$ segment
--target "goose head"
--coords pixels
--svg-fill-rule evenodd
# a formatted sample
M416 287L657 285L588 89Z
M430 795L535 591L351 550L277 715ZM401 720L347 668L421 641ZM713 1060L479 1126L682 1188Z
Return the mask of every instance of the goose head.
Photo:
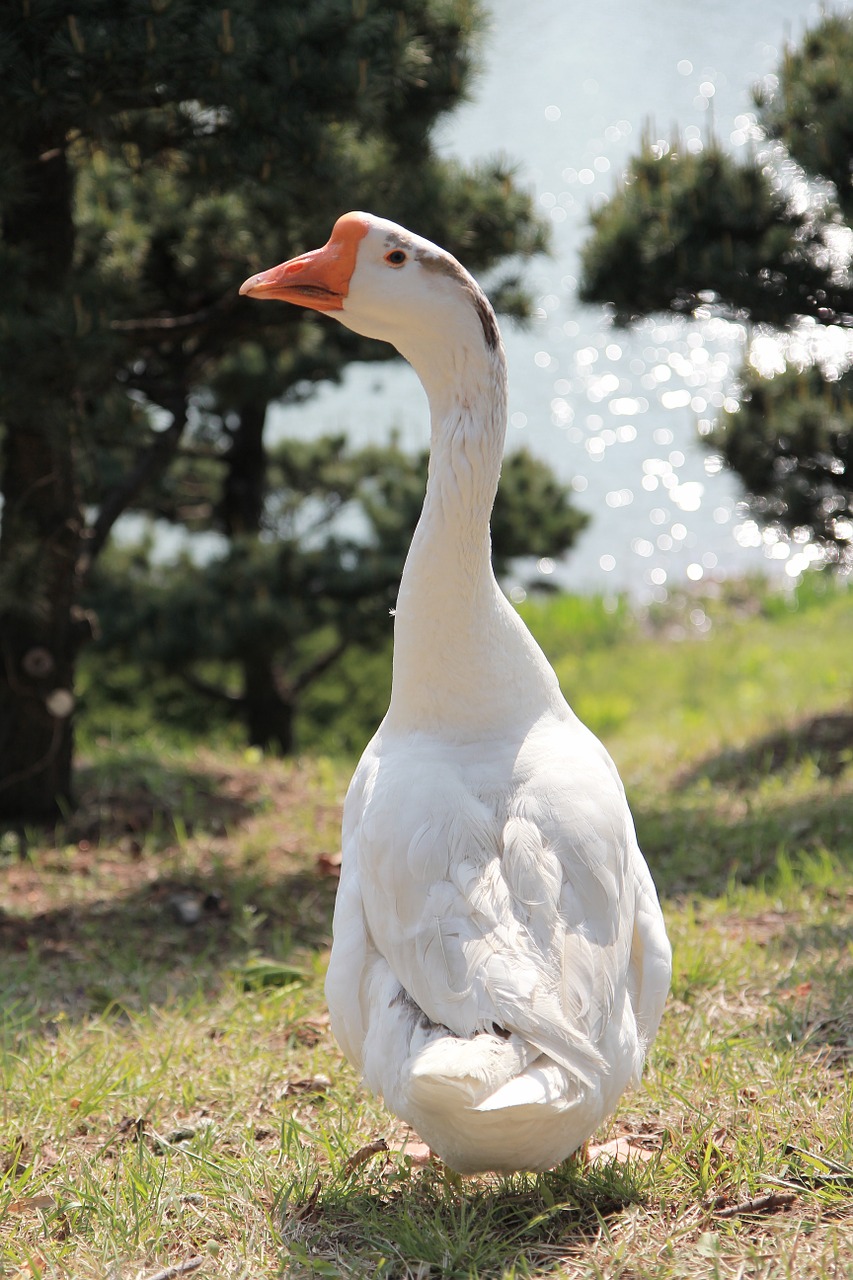
M361 335L389 342L413 365L427 386L436 367L458 367L462 353L493 354L502 349L495 315L480 287L452 255L433 243L392 222L361 212L350 212L338 218L327 245L248 278L239 293L260 299L281 300L326 313Z

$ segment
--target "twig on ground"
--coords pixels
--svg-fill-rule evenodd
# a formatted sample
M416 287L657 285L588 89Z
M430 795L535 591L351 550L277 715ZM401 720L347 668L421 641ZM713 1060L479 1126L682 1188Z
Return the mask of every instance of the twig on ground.
M785 1149L786 1154L798 1157L803 1167L790 1166L791 1177L804 1184L821 1185L825 1183L853 1183L853 1168L830 1157L787 1143Z
M201 1256L194 1256L182 1262L166 1268L146 1278L146 1280L176 1280L176 1278L190 1273L198 1269L202 1264L205 1259Z
M796 1194L792 1192L771 1192L758 1196L724 1207L716 1207L716 1203L709 1206L716 1216L720 1218L730 1218L746 1214L756 1213L773 1212L787 1207L797 1199Z
M347 1175L351 1173L375 1154L388 1151L388 1146L386 1140L381 1138L362 1147L349 1157L344 1167L344 1171Z

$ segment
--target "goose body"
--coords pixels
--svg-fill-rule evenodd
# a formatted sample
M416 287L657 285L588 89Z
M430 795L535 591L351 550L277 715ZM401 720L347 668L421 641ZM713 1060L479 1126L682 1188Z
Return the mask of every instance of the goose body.
M547 1169L577 1150L614 1109L627 1085L638 1080L669 989L670 949L656 892L639 847L621 781L605 749L568 707L545 656L501 591L491 569L489 521L498 481L506 426L506 363L497 321L478 285L446 251L392 223L361 212L339 218L327 246L247 280L240 292L293 302L329 313L356 332L392 342L418 372L431 404L431 445L426 497L402 577L396 611L392 693L388 713L358 765L346 798L343 821L343 858L326 989L334 1034L366 1083L451 1167L463 1173Z

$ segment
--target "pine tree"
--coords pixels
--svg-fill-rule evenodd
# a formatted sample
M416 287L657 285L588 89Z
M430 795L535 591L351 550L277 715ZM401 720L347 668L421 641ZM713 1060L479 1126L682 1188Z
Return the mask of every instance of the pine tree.
M834 199L821 209L799 212L754 157L740 164L713 142L697 155L684 151L676 139L668 150L645 143L615 196L592 215L593 232L584 248L581 293L584 300L610 302L621 325L657 311L688 315L710 305L726 316L793 331L806 317L821 326L853 327L853 283L850 260L838 261L838 231L853 224L853 15L825 15L796 48L788 48L778 69L778 88L756 93L760 121L768 135L780 139L808 177L833 183ZM766 379L748 366L742 373L741 409L722 418L706 441L742 479L756 520L798 538L812 537L831 565L853 566L853 376L848 372L815 364Z
M226 8L200 0L11 0L0 15L0 216L0 272L0 460L3 498L0 564L0 816L49 816L70 800L75 661L91 625L80 596L118 516L132 507L168 512L199 527L215 518L225 535L258 537L268 485L261 432L267 405L275 395L298 396L366 351L352 336L251 307L238 299L235 288L252 270L321 241L341 210L372 205L455 247L476 267L540 247L543 238L526 197L500 165L469 172L435 158L429 130L464 94L479 13L474 1L448 6L436 0L311 0L235 0ZM208 509L214 475L219 486L215 513Z
M423 502L427 457L405 454L395 442L351 450L344 437L327 437L305 442L288 442L270 453L263 521L267 537L234 536L223 554L210 560L201 572L187 557L170 566L153 565L143 548L115 552L99 563L88 596L99 618L99 635L94 647L108 671L126 662L155 682L164 675L180 677L190 694L182 699L181 719L202 720L189 701L213 701L228 719L239 719L251 744L287 755L296 747L294 721L305 692L350 650L386 648L403 562ZM587 519L572 506L570 489L558 482L546 465L522 450L507 457L493 517L493 560L499 575L519 556L558 555L570 546Z

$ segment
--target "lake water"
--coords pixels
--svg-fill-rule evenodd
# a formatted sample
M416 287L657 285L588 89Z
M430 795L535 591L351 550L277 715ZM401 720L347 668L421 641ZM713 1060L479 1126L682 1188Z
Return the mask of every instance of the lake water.
M611 192L646 127L665 144L678 130L689 148L700 149L710 130L736 154L752 147L769 160L803 200L816 198L756 129L750 88L774 71L787 39L796 42L821 11L812 0L654 0L600 0L593 5L572 0L494 0L473 97L441 129L440 150L471 162L499 152L516 160L519 175L553 225L553 252L523 268L538 307L534 323L525 331L503 322L510 367L509 448L524 444L573 484L577 505L593 517L588 529L565 561L541 560L530 572L575 590L629 591L639 599L663 599L674 584L757 570L792 583L814 550L763 534L745 513L738 484L698 440L723 405L734 406L747 338L744 328L709 316L696 322L654 319L627 333L612 327L603 308L580 306L575 295L579 248L586 236L590 210ZM275 410L271 429L290 436L346 431L355 443L386 439L393 429L414 450L428 440L426 400L412 371L401 362L352 367L340 386L324 386L309 404ZM796 340L802 347L818 341L840 362L849 357L849 334L803 332ZM781 344L759 334L752 357L771 367L780 363Z

